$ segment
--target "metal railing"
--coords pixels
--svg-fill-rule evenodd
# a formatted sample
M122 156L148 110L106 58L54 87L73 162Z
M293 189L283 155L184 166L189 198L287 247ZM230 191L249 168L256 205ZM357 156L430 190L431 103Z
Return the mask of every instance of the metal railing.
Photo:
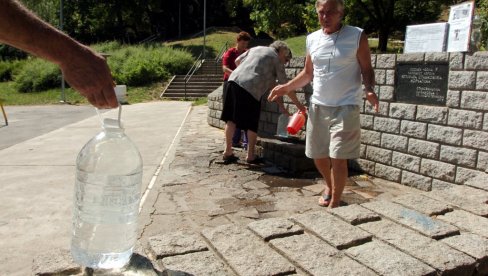
M160 98L162 98L164 94L169 87L173 81L175 79L176 75L173 75L173 76L170 81L169 81L167 85L160 95Z
M221 48L215 59L216 62L220 62L224 53L227 51L229 43L227 40L224 45Z
M224 45L223 45L218 53L215 58L215 62L216 64L220 64L222 59L222 57L227 50L229 45L229 43L227 40ZM220 73L219 68L221 67L216 66L216 74Z
M184 81L184 86L185 92L184 90L184 95L185 101L187 98L187 85L191 78L198 69L200 68L204 61L204 60L200 58L202 57L203 53L201 53L196 60L188 72L185 76Z

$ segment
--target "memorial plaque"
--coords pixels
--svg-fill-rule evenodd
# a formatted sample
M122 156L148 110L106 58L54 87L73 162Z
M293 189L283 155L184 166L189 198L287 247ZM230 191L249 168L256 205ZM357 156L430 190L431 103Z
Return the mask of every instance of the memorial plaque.
M396 77L395 98L397 102L411 103L416 104L436 105L445 106L447 93L449 68L448 64L427 64L399 63L396 68Z

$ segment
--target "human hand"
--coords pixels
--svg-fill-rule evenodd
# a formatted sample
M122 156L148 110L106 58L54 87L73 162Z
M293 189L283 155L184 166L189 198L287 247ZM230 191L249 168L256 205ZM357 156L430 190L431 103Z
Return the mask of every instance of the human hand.
M73 88L86 98L91 104L98 108L114 108L118 106L118 102L115 93L114 88L115 84L112 78L110 70L106 61L103 57L97 54L87 47L80 45L70 56L71 60L60 63L60 67L64 75L65 79L70 85Z
M366 92L366 98L369 103L373 106L376 113L380 112L379 111L379 101L377 96L376 93L369 91L371 92Z
M271 102L276 100L277 98L286 94L287 94L286 87L285 85L276 85L271 91L267 99Z

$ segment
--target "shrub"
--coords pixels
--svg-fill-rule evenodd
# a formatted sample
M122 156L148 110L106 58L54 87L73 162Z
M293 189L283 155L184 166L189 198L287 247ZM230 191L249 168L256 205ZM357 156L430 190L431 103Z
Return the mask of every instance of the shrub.
M40 59L34 58L29 59L19 72L19 73L14 75L15 86L18 91L23 92L31 92L42 91L51 88L59 87L61 83L61 73L59 69L56 65Z
M122 47L122 46L119 42L115 41L111 41L109 42L105 42L96 44L91 46L96 52L108 54L112 54L116 51L121 49Z
M108 62L116 82L134 86L138 86L148 84L159 81L164 81L174 74L184 74L191 66L193 59L190 54L184 51L174 49L167 47L152 45L139 45L126 47L114 52L112 56L108 58Z
M6 81L10 81L14 78L12 77L19 72L24 64L25 64L25 61L21 60L14 60L10 61L0 61L0 82Z

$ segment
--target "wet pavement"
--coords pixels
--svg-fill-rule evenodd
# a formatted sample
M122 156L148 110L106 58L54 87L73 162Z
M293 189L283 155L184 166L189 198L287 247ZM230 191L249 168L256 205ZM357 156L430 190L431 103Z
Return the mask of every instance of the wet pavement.
M234 164L224 165L221 161L224 144L224 130L211 127L206 122L206 107L194 107L182 130L181 138L176 150L173 162L161 172L155 186L159 187L145 205L143 212L148 219L142 233L143 238L159 234L183 230L199 231L207 227L212 227L228 223L246 224L258 219L281 217L316 210L325 210L317 204L319 195L323 192L324 183L317 172L308 173L303 177L297 178L270 163L250 165L245 162L245 153L243 149L235 148L235 154L240 160ZM365 203L376 198L387 199L410 192L419 192L415 189L351 171L344 191L342 205Z

